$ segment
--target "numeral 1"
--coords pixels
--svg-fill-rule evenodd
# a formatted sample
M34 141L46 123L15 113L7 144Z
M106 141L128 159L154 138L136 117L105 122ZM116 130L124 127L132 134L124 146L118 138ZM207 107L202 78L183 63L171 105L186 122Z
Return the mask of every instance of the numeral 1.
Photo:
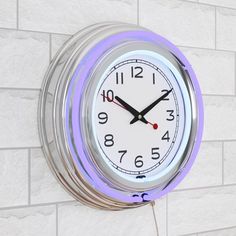
M156 82L155 73L153 73L153 86Z

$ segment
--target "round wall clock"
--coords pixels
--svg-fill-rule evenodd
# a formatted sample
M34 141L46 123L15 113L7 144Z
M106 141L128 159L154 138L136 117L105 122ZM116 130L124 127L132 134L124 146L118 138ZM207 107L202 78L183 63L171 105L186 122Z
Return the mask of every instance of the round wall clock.
M194 73L189 63L182 53L171 43L162 37L148 30L135 25L116 23L103 23L88 27L79 32L66 42L53 59L44 79L40 101L39 120L40 136L44 152L52 171L61 184L77 199L85 204L98 208L116 210L124 208L131 208L143 205L160 197L173 189L185 176L189 170L196 156L201 140L203 125L203 112L201 95L198 83Z

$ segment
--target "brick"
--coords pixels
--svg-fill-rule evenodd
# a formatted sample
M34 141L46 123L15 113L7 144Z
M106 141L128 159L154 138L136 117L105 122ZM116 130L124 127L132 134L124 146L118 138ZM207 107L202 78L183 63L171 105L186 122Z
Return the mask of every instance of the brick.
M70 200L74 200L73 199L63 188L57 181L53 175L46 162L46 160L42 153L41 149L32 149L31 152L31 203L34 204L46 203L62 201Z
M39 91L13 90L0 90L0 148L19 147L29 147L40 146L38 134L37 119L37 111Z
M233 51L236 51L236 26L235 28L236 22L236 10L226 9L222 8L218 8L216 13L217 21L216 19L217 24L216 29L216 45L217 49L221 49Z
M199 233L198 236L235 236L236 234L236 227L232 228L230 228L218 230L216 230L209 232Z
M43 78L49 63L49 37L47 34L43 34L27 32L23 32L7 30L0 30L0 55L1 53L0 62L0 87L23 88L40 88L42 83Z
M56 206L42 206L36 207L24 208L20 209L4 210L0 211L0 229L1 235L8 235L27 236L31 235L36 236L56 236Z
M180 235L187 234L204 231L210 231L219 228L230 227L235 226L236 210L235 200L236 190L236 186L231 186L229 187L221 187L206 189L176 192L169 194L168 203L168 217L169 235Z
M215 12L214 7L207 6L189 2L174 0L168 0L164 1L160 0L150 0L144 1L140 0L140 24L145 27L149 28L159 34L165 37L174 43L178 45L187 46L191 46L209 48L214 48L215 44Z
M39 31L68 34L73 34L83 27L96 23L103 21L120 21L133 23L137 23L137 1L129 0L124 1L118 0L113 1L107 0L92 0L88 1L80 0L73 0L69 1L65 0L52 0L50 1L40 0L36 3L30 0L21 0L19 3L19 11L20 15L19 26L21 29L25 29Z
M235 142L231 141L233 142L228 142L224 143L224 183L227 184L236 184L236 176L235 172L236 168L236 142L234 141Z
M235 91L235 69L234 71L235 63L235 56L233 52L218 51L203 49L185 48L181 48L181 49L190 62L194 69L198 80L199 80L200 86L203 94L231 95L234 95Z
M116 212L96 210L76 203L71 204L60 204L58 208L58 236L66 236L89 235L112 235L114 236L127 235L144 236L142 235L156 236L156 231L154 219L152 209L150 205L135 209L131 209L126 211L120 211Z
M17 9L16 11L17 4L17 0L10 0L4 1L6 0L0 0L0 27L9 28L16 28L17 24L17 19L16 15Z
M194 188L221 185L222 183L222 143L218 142L203 142L200 147L200 150L196 159L196 160L187 176L185 178L177 188L177 189Z
M200 3L204 3L213 5L217 6L226 7L232 8L236 8L236 4L235 0L199 0Z
M236 139L236 124L235 120L236 114L236 98L232 96L223 97L219 96L205 96L204 99L204 107L205 111L204 124L204 129L203 140L229 140Z
M5 207L23 205L28 205L28 150L0 150L0 189L0 207Z

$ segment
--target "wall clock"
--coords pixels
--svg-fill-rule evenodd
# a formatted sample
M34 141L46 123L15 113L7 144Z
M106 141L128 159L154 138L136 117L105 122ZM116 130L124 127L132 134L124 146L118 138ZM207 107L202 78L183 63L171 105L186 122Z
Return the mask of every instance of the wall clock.
M200 144L203 126L203 112L201 95L198 83L194 73L189 63L182 53L171 43L162 37L148 30L135 25L116 23L102 23L88 27L74 35L71 39L67 41L53 59L46 74L41 93L39 115L39 124L40 136L44 152L53 173L68 192L83 203L97 208L115 210L141 206L160 197L170 191L185 177L195 158Z

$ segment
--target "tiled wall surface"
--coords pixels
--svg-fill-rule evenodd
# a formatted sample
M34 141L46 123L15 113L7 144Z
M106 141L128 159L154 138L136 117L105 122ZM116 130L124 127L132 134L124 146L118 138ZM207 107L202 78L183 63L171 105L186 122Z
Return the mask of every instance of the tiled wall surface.
M109 235L152 236L157 235L157 226L160 236L192 235L197 236L236 236L236 68L236 0L86 0L0 0L0 236L72 236ZM204 97L205 117L204 139L197 159L189 175L177 189L162 199L156 201L155 206L149 205L139 209L117 212L106 212L88 208L75 201L59 186L48 168L40 148L37 126L37 108L41 83L46 69L52 57L65 40L72 34L89 24L107 20L122 21L142 25L166 37L178 46L189 59L198 76Z

